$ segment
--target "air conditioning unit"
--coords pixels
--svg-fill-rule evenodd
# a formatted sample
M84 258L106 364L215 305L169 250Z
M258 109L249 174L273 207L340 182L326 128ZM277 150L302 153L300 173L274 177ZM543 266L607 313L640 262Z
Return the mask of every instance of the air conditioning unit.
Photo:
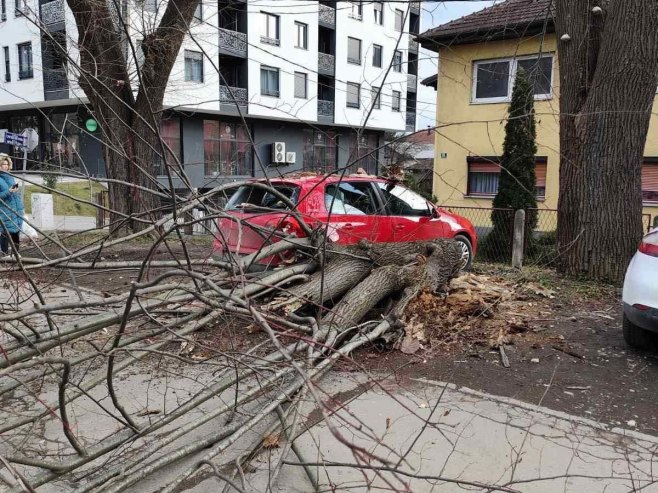
M296 162L296 152L286 152L286 163L291 164L295 164Z
M271 162L275 164L281 164L285 163L286 154L285 149L285 142L274 142L272 145L272 151Z

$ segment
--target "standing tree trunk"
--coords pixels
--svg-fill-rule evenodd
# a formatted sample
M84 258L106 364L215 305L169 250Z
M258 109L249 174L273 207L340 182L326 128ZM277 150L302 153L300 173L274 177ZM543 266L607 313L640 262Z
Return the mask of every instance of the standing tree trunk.
M642 234L641 168L651 112L658 80L658 4L654 1L639 0L607 1L556 0L556 28L559 46L560 78L560 195L558 207L558 238L561 271L571 275L585 275L595 279L619 282ZM566 33L570 39L562 39Z
M79 82L92 107L101 129L107 177L127 184L109 182L109 190L112 226L110 231L115 234L143 229L148 224L125 217L151 219L151 213L160 206L159 196L132 186L136 185L150 189L155 189L156 162L174 162L173 154L166 148L159 137L163 101L170 73L198 4L200 0L169 1L157 27L150 32L144 32L141 47L143 58L136 88L132 88L128 60L132 51L122 13L117 15L117 7L123 3L103 0L66 0L73 13L78 30L78 45L80 52L80 71Z

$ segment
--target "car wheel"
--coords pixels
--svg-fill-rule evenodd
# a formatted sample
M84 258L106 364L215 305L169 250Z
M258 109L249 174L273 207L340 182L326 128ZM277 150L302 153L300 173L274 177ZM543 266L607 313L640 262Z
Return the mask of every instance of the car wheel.
M631 322L624 312L623 317L623 335L626 342L629 346L639 349L650 349L655 346L656 340L652 333L639 327Z
M462 235L457 235L454 239L459 245L461 250L462 262L461 270L466 271L470 270L473 260L473 254L472 245L469 239Z

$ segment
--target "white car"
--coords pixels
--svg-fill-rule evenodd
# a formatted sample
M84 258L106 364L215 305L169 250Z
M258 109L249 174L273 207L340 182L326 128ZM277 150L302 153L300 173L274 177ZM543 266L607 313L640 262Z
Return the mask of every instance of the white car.
M658 341L658 229L654 229L643 238L638 250L632 259L627 270L624 282L622 298L623 304L623 332L624 338L629 345L638 348L646 348L651 346L654 341Z

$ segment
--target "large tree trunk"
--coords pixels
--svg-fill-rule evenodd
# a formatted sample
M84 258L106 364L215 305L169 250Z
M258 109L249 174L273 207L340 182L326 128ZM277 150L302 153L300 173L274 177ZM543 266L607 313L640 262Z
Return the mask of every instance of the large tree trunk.
M143 57L136 90L131 86L126 51L131 56L134 46L130 47L125 34L127 29L120 17L115 15L113 3L102 0L66 0L76 20L80 53L80 85L88 98L100 127L103 142L107 177L124 183L109 181L112 233L121 233L127 230L140 230L146 227L160 205L159 196L139 188L155 189L156 162L174 163L173 156L159 137L163 101L170 73L195 10L200 0L184 0L169 2L157 28L151 32L144 32L141 46ZM141 218L148 221L139 221L134 218Z
M617 282L622 280L627 263L635 250L642 231L641 167L650 117L658 79L658 5L644 0L630 0L610 2L588 2L569 0L556 0L556 27L558 39L568 33L570 41L559 40L560 84L560 197L558 207L558 240L561 256L560 268L564 273Z

